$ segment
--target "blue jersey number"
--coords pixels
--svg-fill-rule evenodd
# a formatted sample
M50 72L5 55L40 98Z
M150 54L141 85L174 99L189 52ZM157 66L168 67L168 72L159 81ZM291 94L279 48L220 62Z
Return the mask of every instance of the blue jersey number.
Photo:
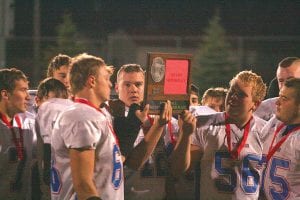
M121 158L121 154L119 149L117 145L114 145L113 152L113 167L112 182L115 188L119 188L120 184L121 185L123 173L122 175L122 166L121 162L122 162Z
M269 172L270 180L273 181L271 182L282 189L276 190L274 187L270 188L270 193L274 200L275 199L285 199L287 198L289 194L288 183L286 179L282 176L277 175L276 172L277 168L279 168L282 170L289 170L289 165L290 165L289 161L281 159L275 158L273 158L271 162L271 164Z
M226 177L228 181L223 181L226 179L216 179L215 184L217 188L219 191L228 192L232 192L236 189L237 185L237 175L233 168L225 167L222 166L222 160L227 159L231 159L229 152L216 152L215 155L215 168L219 174L221 176ZM261 157L254 155L252 155L248 154L250 155L245 156L242 161L241 178L241 186L245 192L246 193L256 193L258 186L259 180L259 176L258 172L250 167L250 162L252 161L256 162L260 165L262 164L261 161Z
M51 169L51 189L52 193L54 193L58 194L60 192L61 188L61 180L59 172L56 168L52 166Z
M220 175L223 176L227 176L229 181L230 182L226 183L222 180L224 179L217 179L215 182L215 184L218 190L221 191L229 192L233 192L236 187L237 181L237 177L235 171L231 168L224 168L222 165L222 159L231 159L230 156L231 155L227 152L216 152L215 157L215 168Z

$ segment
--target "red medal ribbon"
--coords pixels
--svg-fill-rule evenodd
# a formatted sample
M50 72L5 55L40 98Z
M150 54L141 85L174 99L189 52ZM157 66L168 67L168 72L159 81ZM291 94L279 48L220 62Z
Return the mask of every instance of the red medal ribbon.
M21 121L18 115L15 115L14 118L16 121L19 131L20 138L18 139L16 136L16 134L12 125L8 120L6 116L1 113L0 112L1 119L10 130L11 130L13 143L14 143L17 151L17 155L19 160L23 160L24 158L24 154L23 137L23 132L21 124Z
M174 135L172 131L172 125L170 120L168 123L168 126L169 134L171 141L171 142L174 146L174 148L176 144L176 140ZM154 122L154 118L151 118L148 114L147 117L149 121L151 126L152 126Z
M98 111L106 117L102 110L99 108L95 106L89 101L87 99L79 98L74 98L74 102L85 104L91 107L92 107ZM119 146L119 141L117 136L110 122L111 121L107 119L107 124L115 139L118 146Z
M245 126L244 131L243 137L240 143L236 149L237 150L232 150L231 143L231 136L230 131L231 133L230 125L231 124L227 123L229 117L226 112L225 115L225 122L226 130L225 128L227 138L228 150L230 152L232 159L236 159L238 158L241 151L244 147L246 143L249 133L250 127L250 123L252 119L252 116Z
M172 130L172 124L170 120L168 123L169 133L169 135L171 139L171 144L172 142L174 148L176 145L176 140Z
M288 131L286 135L282 137L278 143L273 147L273 144L278 134L285 125L283 124L281 124L275 131L274 136L267 155L267 163L274 154L287 139L291 133L300 129L300 126L294 128Z

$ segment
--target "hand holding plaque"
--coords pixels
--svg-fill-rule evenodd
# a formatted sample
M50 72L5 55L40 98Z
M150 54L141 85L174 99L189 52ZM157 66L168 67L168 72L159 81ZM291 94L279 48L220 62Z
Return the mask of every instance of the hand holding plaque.
M154 53L148 53L148 67L146 71L146 75L145 94L144 98L145 104L150 104L150 114L159 114L160 103L170 100L172 104L173 113L178 114L184 110L188 109L189 103L189 92L191 65L191 55L183 54Z

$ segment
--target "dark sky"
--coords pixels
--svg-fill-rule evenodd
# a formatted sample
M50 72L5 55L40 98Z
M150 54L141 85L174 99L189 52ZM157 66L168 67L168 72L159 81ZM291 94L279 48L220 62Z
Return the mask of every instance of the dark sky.
M285 1L273 0L267 1L255 0L247 1L243 0L237 1L226 0L222 1L208 0L183 1L181 0L172 1L150 0L152 1L122 0L117 1L107 0L40 0L41 4L41 30L42 36L53 36L55 33L55 28L61 21L61 17L64 12L71 13L79 31L92 37L102 36L115 31L121 29L133 34L186 35L198 35L202 33L213 13L216 8L220 8L221 22L228 35L241 35L245 36L262 35L267 36L282 35L286 36L289 35L296 36L300 35L300 1ZM16 35L28 36L32 35L32 20L33 0L15 0L16 14L16 26L15 31Z

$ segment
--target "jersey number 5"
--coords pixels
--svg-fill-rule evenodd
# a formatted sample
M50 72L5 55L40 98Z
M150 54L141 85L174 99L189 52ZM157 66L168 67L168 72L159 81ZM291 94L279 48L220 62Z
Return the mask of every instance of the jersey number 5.
M288 170L290 165L289 161L281 159L275 158L274 157L271 161L271 163L269 173L269 178L264 180L271 180L274 186L275 184L277 187L278 188L280 185L280 189L276 189L273 187L270 188L270 194L273 198L274 199L287 199L287 198L289 195L289 186L287 181L284 177L277 174L276 173L276 172L278 168L281 170Z

